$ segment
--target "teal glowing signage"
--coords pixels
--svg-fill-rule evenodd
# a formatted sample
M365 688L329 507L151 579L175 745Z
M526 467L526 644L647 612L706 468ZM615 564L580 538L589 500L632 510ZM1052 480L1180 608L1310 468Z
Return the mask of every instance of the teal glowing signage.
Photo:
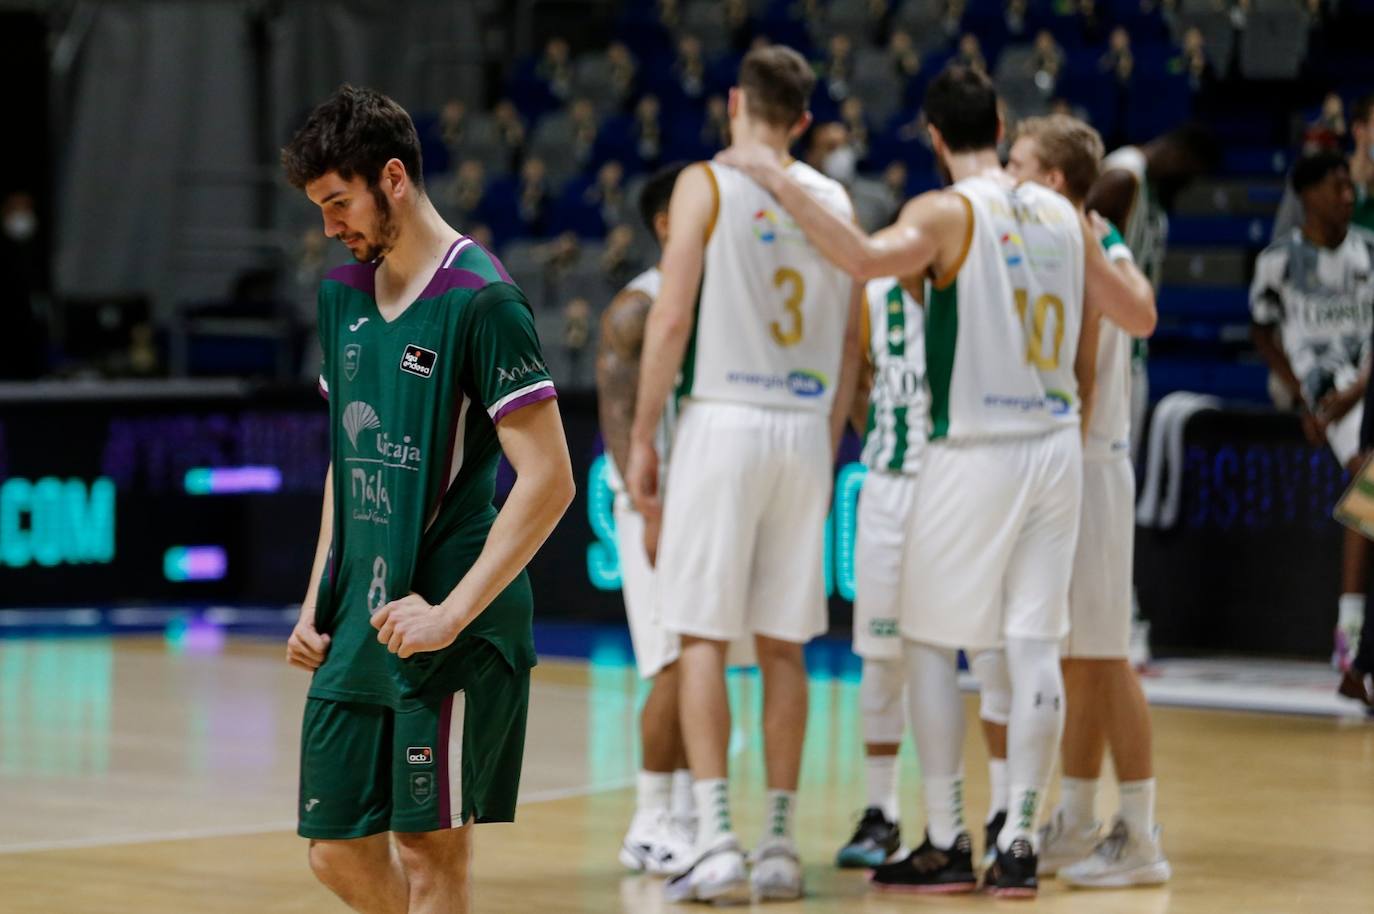
M34 564L45 567L111 563L115 554L115 484L110 478L101 477L89 483L83 480L46 477L36 480L12 477L0 484L0 563L11 568L23 568Z
M836 477L831 510L826 521L824 568L827 596L837 595L846 600L853 600L855 587L854 564L855 533L857 524L857 504L866 471L862 463L852 462L841 467ZM615 591L621 588L621 574L613 510L615 495L608 483L607 457L603 454L593 462L588 474L587 491L588 520L594 540L587 548L587 569L590 582L600 591Z

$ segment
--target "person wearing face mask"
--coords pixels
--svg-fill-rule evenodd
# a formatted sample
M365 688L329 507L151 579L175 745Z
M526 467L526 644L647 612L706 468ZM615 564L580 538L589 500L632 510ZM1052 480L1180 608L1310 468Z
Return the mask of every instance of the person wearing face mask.
M0 368L0 378L13 379L35 378L43 372L44 335L43 327L35 312L36 298L44 289L38 239L38 222L32 196L25 192L17 191L6 196L0 206L0 282L7 291L4 299L0 300L8 335L19 342Z
M900 203L885 185L859 175L857 170L858 155L852 143L849 129L840 122L827 122L813 127L804 158L807 164L844 186L853 201L857 221L867 231L874 231L890 223Z

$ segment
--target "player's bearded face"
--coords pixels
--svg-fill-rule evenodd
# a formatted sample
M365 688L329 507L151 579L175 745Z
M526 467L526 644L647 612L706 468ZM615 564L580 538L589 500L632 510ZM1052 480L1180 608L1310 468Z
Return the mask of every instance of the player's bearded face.
M391 250L396 240L397 230L389 200L379 185L373 185L368 189L375 204L375 212L371 229L346 234L340 239L350 246L350 251L358 262L370 262L383 256ZM362 242L361 246L353 247L357 242Z

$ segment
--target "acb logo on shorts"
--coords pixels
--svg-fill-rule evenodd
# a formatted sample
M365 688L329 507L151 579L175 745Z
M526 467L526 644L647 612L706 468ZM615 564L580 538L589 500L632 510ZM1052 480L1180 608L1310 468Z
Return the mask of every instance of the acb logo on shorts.
M426 765L433 763L433 753L431 747L407 747L407 762L412 765Z

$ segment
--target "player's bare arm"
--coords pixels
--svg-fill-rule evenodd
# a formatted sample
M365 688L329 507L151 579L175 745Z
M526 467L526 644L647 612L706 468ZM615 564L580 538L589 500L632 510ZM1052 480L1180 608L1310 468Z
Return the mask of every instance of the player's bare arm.
M788 176L773 151L760 144L736 144L718 155L717 161L743 171L772 194L800 226L809 240L826 258L860 282L891 275L906 276L925 272L933 265L940 266L942 252L949 260L957 256L958 235L953 255L943 251L942 232L959 231L968 214L961 203L942 192L932 192L907 203L895 224L872 236L810 195L801 185Z
M483 548L470 570L440 604L433 607L415 593L385 605L371 618L380 641L402 658L447 647L516 577L543 544L573 500L575 483L556 399L549 399L521 408L505 416L496 427L502 451L516 473L516 481L495 520Z
M707 234L716 205L714 186L704 163L684 169L676 183L669 207L669 233L662 260L662 283L659 297L650 310L645 329L634 421L631 429L626 485L634 504L647 521L657 521L662 509L658 486L658 458L653 438L665 404L678 376L693 326L693 306L702 275Z
M617 295L602 316L596 370L599 418L606 449L611 455L617 468L623 469L628 466L630 431L633 422L646 324L652 301L644 292L627 290Z
M315 627L317 594L327 563L332 540L332 519L333 499L332 462L325 477L322 505L320 530L308 588L302 603L298 620L288 640L287 649L287 659L290 664L313 672L323 663L331 640L330 635L319 633Z
M1137 187L1137 180L1133 174L1121 168L1112 168L1102 173L1092 187L1084 203L1085 210L1095 211L1124 229L1132 211Z
M864 286L855 282L851 291L849 313L846 326L839 383L831 410L832 453L837 453L844 433L844 428L859 380L864 360L860 336L860 313L864 306Z
M1085 265L1084 278L1084 298L1103 316L1132 336L1142 338L1150 336L1155 329L1157 318L1154 293L1148 282L1138 282L1111 264L1102 248L1100 240L1087 216L1080 212L1083 233Z

